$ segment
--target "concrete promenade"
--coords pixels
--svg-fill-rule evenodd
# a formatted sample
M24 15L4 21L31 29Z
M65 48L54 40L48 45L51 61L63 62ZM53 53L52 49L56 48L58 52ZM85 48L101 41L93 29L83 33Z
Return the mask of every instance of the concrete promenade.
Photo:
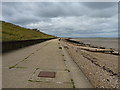
M27 47L17 50L13 51L9 53L6 53L2 55L2 87L5 88L91 88L92 86L90 83L81 71L70 57L58 39L54 39L52 40L51 40L41 43ZM38 75L40 71L45 71L54 72L56 73L55 78L52 78L38 77Z

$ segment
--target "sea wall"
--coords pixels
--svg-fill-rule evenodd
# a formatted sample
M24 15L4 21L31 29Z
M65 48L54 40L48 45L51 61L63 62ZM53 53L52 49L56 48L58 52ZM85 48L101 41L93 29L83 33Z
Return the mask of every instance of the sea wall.
M2 44L2 53L8 52L13 50L21 48L32 45L43 42L49 40L53 39L55 38L50 38L48 39L41 39L27 40L13 41L3 41Z

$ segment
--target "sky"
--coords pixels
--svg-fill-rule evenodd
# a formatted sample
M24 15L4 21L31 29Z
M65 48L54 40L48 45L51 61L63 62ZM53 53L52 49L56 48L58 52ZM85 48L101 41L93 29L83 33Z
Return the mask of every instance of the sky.
M61 37L117 37L118 35L118 3L116 2L3 2L2 5L2 20L8 22L22 26L22 27L31 28L31 29L36 28L45 33Z

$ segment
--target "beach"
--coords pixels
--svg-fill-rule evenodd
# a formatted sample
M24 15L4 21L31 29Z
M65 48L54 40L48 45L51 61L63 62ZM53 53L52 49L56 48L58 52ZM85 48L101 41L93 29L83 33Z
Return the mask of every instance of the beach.
M94 87L99 88L118 88L118 59L119 55L114 55L110 53L99 52L95 51L94 52L89 50L89 51L82 48L87 46L81 46L71 42L64 40L63 39L62 43L71 57L72 57L73 60L83 72L90 81Z

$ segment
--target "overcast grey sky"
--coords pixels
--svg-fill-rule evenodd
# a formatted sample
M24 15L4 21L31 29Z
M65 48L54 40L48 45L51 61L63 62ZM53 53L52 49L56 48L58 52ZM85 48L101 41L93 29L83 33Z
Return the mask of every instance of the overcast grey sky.
M16 24L20 25L24 27L31 28L37 28L46 33L58 36L65 37L117 37L118 33L118 3L116 2L72 2L28 2L5 2L3 3L2 4L2 20Z

